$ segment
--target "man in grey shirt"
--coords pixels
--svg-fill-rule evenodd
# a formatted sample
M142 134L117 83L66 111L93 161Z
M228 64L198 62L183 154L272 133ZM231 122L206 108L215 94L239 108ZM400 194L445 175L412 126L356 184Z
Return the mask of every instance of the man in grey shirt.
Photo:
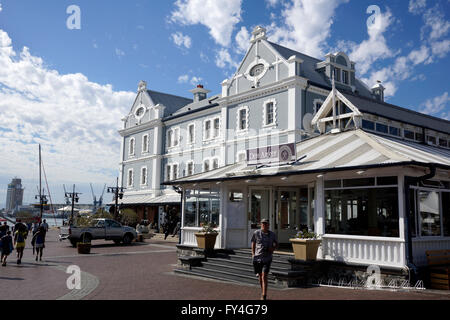
M266 300L268 281L268 275L270 271L270 267L272 262L272 255L274 251L278 246L278 242L277 237L275 233L269 230L269 222L266 218L261 221L261 229L254 232L252 239L252 255L255 274L259 275L259 279L262 291L262 300Z

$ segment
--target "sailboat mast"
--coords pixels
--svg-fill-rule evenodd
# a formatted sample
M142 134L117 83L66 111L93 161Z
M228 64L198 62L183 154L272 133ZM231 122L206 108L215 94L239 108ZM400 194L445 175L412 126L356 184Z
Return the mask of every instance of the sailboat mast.
M39 191L40 209L40 219L42 220L43 215L43 211L42 194L42 188L41 171L41 146L39 143Z

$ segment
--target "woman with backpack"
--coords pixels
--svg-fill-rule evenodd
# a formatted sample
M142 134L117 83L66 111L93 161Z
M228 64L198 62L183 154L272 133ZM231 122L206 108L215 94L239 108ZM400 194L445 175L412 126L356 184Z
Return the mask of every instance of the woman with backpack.
M11 235L11 231L8 230L6 235L5 235L0 239L1 245L1 259L0 261L3 267L7 266L6 265L7 258L12 251L13 249L13 243Z
M22 259L25 246L25 242L28 232L23 230L23 228L19 228L14 234L14 244L16 248L17 252L17 264L21 264L21 261Z
M32 239L32 242L33 248L36 248L36 259L34 260L38 261L38 257L41 262L42 260L43 250L45 247L45 239L46 233L45 229L42 225L35 234Z

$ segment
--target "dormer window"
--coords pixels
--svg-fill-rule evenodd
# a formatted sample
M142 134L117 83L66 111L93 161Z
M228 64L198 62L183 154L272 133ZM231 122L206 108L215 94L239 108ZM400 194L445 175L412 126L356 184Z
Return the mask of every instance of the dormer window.
M335 68L334 71L334 77L335 81L340 82L341 80L341 69L337 68Z
M343 70L342 73L342 82L345 84L349 84L349 76L348 71Z

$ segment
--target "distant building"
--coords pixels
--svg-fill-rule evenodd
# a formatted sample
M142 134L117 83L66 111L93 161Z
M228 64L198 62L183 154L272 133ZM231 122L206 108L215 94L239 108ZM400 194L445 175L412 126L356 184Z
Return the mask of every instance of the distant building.
M7 194L6 205L6 211L12 211L17 208L17 207L22 205L23 199L23 195L24 189L22 188L21 179L15 178L14 178L10 184L8 184Z

